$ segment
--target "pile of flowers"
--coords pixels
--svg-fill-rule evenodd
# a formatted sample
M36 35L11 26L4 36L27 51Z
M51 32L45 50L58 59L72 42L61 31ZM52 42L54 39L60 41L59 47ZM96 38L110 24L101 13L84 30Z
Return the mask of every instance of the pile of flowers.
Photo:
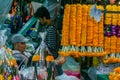
M111 71L109 75L109 80L119 80L120 78L120 67L118 67L114 69L112 73Z

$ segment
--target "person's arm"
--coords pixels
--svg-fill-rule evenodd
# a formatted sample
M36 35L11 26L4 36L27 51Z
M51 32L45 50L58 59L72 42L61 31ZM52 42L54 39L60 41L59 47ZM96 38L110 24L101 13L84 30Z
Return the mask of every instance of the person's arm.
M34 10L31 2L30 5L30 16L33 16L34 12Z

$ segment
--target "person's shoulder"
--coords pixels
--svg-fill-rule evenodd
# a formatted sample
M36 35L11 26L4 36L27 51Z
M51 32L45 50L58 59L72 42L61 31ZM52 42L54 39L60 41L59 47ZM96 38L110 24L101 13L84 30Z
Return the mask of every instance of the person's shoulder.
M17 50L13 50L13 54L19 54L21 52Z
M52 29L56 30L56 27L54 25L50 25L48 28L48 29Z

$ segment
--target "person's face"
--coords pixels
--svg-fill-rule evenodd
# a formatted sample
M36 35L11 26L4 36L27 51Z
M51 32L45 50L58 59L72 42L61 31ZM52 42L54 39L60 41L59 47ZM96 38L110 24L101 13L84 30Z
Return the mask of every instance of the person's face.
M16 49L23 53L25 51L26 47L26 43L24 42L20 42L16 43Z
M17 2L15 0L14 2L14 6L17 6Z
M110 0L110 4L114 4L116 0Z
M47 23L45 16L44 18L39 18L39 20L42 25L46 25Z

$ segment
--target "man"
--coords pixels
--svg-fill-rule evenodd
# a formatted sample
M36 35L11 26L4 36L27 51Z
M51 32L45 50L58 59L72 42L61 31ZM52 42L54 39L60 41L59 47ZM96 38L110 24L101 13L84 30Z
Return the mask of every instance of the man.
M58 56L58 52L59 46L58 47L57 43L58 45L57 40L58 42L57 37L57 31L55 27L53 25L52 27L52 22L50 18L50 14L48 10L43 6L39 7L41 8L38 8L34 15L37 19L38 18L42 26L44 26L45 29L43 30L47 32L47 33L46 37L45 42L48 48L49 53L53 55L54 57L55 60ZM61 67L61 64L65 62L65 58L64 57L60 57L58 61L57 59L56 62L57 66L56 64L57 73L58 75L62 75L63 73L63 71Z
M16 60L19 67L19 69L25 68L26 65L27 67L28 60L30 56L27 56L25 53L26 46L26 42L29 40L26 38L21 34L15 34L15 36L14 34L12 38L13 48L14 48L13 51L13 55Z

